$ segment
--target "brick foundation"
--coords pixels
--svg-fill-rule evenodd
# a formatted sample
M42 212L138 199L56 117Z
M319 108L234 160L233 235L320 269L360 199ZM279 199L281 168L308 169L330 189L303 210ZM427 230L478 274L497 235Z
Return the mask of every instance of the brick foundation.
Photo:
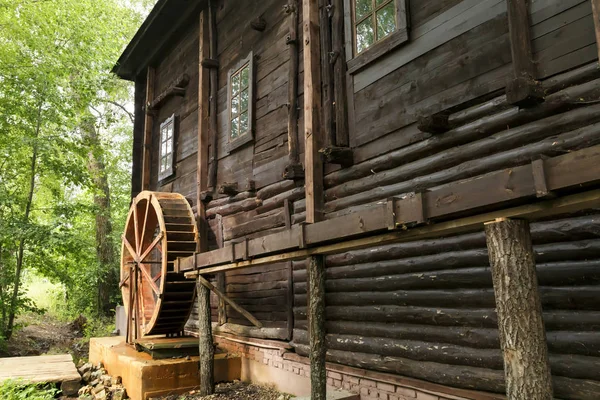
M491 400L505 399L505 396L452 388L414 379L384 373L380 373L336 364L327 363L327 384L332 387L346 390L359 394L361 400L369 400L373 399L388 400ZM304 381L310 378L309 360L290 351L290 346L283 342L258 340L243 338L232 338L220 336L215 336L215 344L231 353L235 353L244 359L257 362L266 366L284 371L288 374L293 374Z

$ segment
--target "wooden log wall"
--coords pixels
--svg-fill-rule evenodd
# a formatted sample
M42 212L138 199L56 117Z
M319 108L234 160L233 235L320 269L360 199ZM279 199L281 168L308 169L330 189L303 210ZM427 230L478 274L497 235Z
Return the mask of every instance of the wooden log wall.
M483 231L460 236L377 247L326 257L326 322L329 360L359 367L396 373L453 386L498 392L503 392L502 355L500 351L491 274ZM600 387L600 292L600 214L590 214L531 224L534 247L556 395L562 398L591 399L591 394ZM307 355L306 286L305 262L294 262L295 323L294 340L297 352Z
M289 61L290 47L286 42L290 30L289 15L284 11L285 0L262 1L255 1L241 7L230 1L221 1L217 9L217 29L219 33L218 57L220 62L218 104L219 139L218 154L219 161L218 174L218 182L237 182L242 185L246 180L253 180L259 189L283 180L282 176L285 166L289 164L288 153L288 121ZM253 143L227 153L227 73L239 60L244 58L253 51L255 70L255 130ZM260 16L266 23L264 31L253 30L249 23ZM302 132L303 114L300 109L298 117L299 132ZM302 104L303 85L299 84L298 104ZM298 152L304 154L304 142L300 140ZM302 29L299 24L297 31L300 43L302 39ZM298 11L301 15L301 6Z
M512 69L505 0L459 0L427 1L410 0L410 30L408 43L348 76L349 143L353 150L353 167L325 166L325 219L342 215L396 195L433 188L531 162L541 156L553 156L600 143L600 79L590 2L583 0L542 0L529 2L533 56L546 100L533 108L523 109L509 105L503 91ZM326 323L329 361L433 381L441 384L499 392L503 391L502 355L499 348L494 299L484 235L480 232L454 237L392 245L330 256L326 260ZM219 127L217 184L237 183L238 194L218 197L206 204L210 249L285 230L287 225L303 222L306 217L304 182L281 178L288 159L288 112L289 48L285 41L290 27L283 0L249 2L243 9L232 1L217 1L219 87L217 108ZM600 239L599 216L593 213L534 223L532 229L556 395L562 398L593 399L600 390ZM292 326L295 351L305 355L309 352L306 319L306 274L302 261L226 272L224 292L260 320L265 329L255 329L242 315L227 307L225 329L240 335L289 340ZM198 57L198 25L187 27L169 55L156 68L155 93L161 93L178 75L187 74L191 78L185 96L169 99L158 112L154 148L158 148L158 125L174 112L179 116L176 178L162 186L156 185L157 153L152 165L153 190L173 190L195 199L196 180ZM255 58L255 141L227 154L227 71L252 50ZM449 131L436 135L418 130L417 119L441 112L448 114ZM298 104L303 104L303 56L300 52ZM218 326L218 299L211 295L212 321ZM266 22L264 31L253 29L249 22L260 17ZM303 109L299 111L298 132L304 132ZM195 310L187 327L193 330L197 325ZM304 140L300 140L298 152L303 160Z
M199 22L197 18L182 32L181 39L174 45L168 55L162 58L155 68L155 78L154 93L161 93L180 77L187 74L190 78L184 96L175 96L168 99L156 110L153 127L152 158L152 164L150 184L150 190L178 192L196 203L197 176L198 120L198 88L199 70L198 66L199 52ZM160 125L174 113L176 117L175 153L175 172L174 177L162 182L158 181Z
M206 205L206 212L210 229L209 236L211 249L220 248L245 237L249 238L260 237L286 229L286 214L285 203L304 198L304 183L291 180L283 180L254 191L239 192L236 196L217 198ZM293 315L289 312L292 308L290 263L285 262L262 267L225 272L225 293L257 318L263 324L264 329L251 329L251 323L231 307L226 307L227 324L248 327L248 331L237 327L231 328L256 337L276 339L291 339L291 319ZM218 323L218 299L213 296L211 302L213 308L212 321ZM193 329L197 324L197 313L193 310L187 329Z

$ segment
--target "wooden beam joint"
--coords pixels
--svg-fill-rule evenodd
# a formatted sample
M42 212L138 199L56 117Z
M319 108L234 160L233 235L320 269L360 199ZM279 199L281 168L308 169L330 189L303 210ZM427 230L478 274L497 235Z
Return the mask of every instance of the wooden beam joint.
M262 17L256 17L250 24L251 28L257 31L262 32L266 29L267 24L266 20Z
M177 96L185 96L187 86L189 85L190 79L189 75L183 74L175 80L162 92L153 100L147 105L147 112L151 111L155 111L159 109L166 101L172 97Z
M226 182L218 186L217 194L223 194L229 196L234 196L238 194L239 193L238 184L237 182Z
M544 100L544 91L540 82L528 76L521 76L510 80L507 84L506 90L507 102L514 105L525 108L532 107L543 102Z
M444 133L448 131L452 128L449 122L449 113L438 113L433 115L423 116L419 117L418 122L418 129L423 132L434 134L439 134Z
M208 58L204 58L201 62L202 67L209 69L218 69L219 67L219 61L215 59Z
M301 164L297 163L299 164L289 164L285 167L283 175L282 174L283 179L290 179L295 181L302 180L305 178L305 173L304 168Z
M349 167L354 165L353 152L352 148L346 147L329 146L321 149L318 151L324 156L324 160L326 163L340 165L345 168Z

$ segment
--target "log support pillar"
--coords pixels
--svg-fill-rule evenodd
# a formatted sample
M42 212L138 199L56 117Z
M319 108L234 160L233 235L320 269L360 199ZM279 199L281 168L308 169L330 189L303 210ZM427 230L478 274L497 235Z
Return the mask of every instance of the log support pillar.
M214 349L212 333L210 299L210 289L201 283L202 278L200 275L196 284L197 290L198 305L199 345L200 366L199 370L200 382L200 396L207 396L214 393Z
M549 400L553 399L553 393L545 331L542 315L542 310L530 233L529 224L526 220L514 220L501 218L485 224L485 232L491 267L498 317L499 335L504 358L504 366L506 381L506 392L508 400L526 399Z
M308 259L307 273L308 271L308 319L310 350L309 356L310 360L311 400L326 400L326 371L325 316L325 268L323 256L313 256Z
M533 106L543 101L543 90L539 82L535 79L536 71L531 48L531 38L529 18L527 0L507 0L507 6L509 25L509 31L513 64L513 77L507 84L506 93L508 103L523 107L528 107Z

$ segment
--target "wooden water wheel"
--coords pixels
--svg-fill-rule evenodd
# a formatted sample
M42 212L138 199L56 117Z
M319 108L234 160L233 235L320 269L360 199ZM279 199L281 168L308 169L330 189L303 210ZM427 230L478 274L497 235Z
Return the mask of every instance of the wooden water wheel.
M195 296L195 282L174 271L174 263L177 258L191 256L196 251L197 239L197 229L193 212L187 200L181 194L144 191L133 200L122 237L121 264L121 286L123 299L129 322L127 339L130 343L143 336L159 334L170 334L182 332L191 311Z

